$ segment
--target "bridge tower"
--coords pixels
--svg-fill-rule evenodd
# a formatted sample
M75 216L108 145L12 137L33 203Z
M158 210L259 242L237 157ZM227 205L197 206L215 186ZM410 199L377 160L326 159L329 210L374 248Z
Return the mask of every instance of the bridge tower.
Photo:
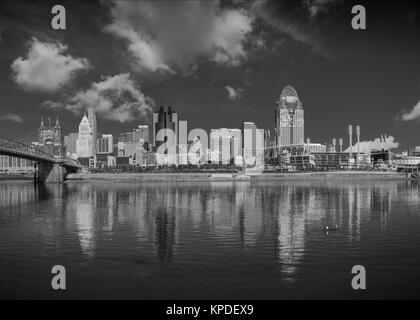
M57 115L55 126L53 127L51 123L51 117L48 118L48 124L46 127L43 116L41 119L41 123L39 128L38 147L42 149L46 152L58 157L63 154L63 146L62 131L59 120Z

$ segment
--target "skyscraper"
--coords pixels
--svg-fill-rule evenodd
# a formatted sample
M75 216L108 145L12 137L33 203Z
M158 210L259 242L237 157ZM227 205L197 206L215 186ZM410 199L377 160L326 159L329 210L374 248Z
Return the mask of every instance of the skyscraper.
M304 111L301 102L295 89L291 86L286 86L282 91L278 101L276 102L275 113L275 132L276 146L277 148L290 145L299 145L304 143Z
M233 164L238 163L242 164L242 145L241 130L239 129L222 128L218 129L211 129L210 136L210 147L212 155L210 160L214 163L229 164Z
M76 150L76 146L78 137L78 133L70 133L64 137L64 143L68 154L73 155L77 153Z
M250 161L254 161L258 158L263 157L264 150L265 146L265 131L262 129L258 129L254 122L244 122L242 126L242 138L243 152L243 156L246 162Z
M146 142L150 142L149 139L149 126L147 125L139 125L138 128L133 130L133 142L136 143L140 143L142 144Z
M170 107L164 108L166 107L160 107L158 112L153 113L152 143L157 146L161 145L164 141L156 141L156 137L158 132L163 129L168 129L172 130L175 134L175 147L177 143L178 133L178 114ZM166 134L163 135L166 137Z
M113 152L113 135L109 134L103 134L101 138L98 138L97 143L97 154L112 154Z
M85 113L80 124L79 125L79 129L78 138L76 142L76 152L78 157L83 158L88 158L94 156L93 152L94 148L91 146L94 144L93 137L93 131L90 123L88 118Z
M88 117L89 123L91 127L92 131L92 156L95 156L96 154L97 135L97 127L96 114L95 112L91 107L88 111Z

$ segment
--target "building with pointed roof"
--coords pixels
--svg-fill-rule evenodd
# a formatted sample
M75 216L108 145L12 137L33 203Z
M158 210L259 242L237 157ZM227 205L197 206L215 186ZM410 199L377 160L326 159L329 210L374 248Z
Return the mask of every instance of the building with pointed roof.
M79 129L78 138L76 142L76 153L79 158L89 158L94 156L93 151L93 146L94 142L93 135L93 130L88 118L85 113L79 125Z

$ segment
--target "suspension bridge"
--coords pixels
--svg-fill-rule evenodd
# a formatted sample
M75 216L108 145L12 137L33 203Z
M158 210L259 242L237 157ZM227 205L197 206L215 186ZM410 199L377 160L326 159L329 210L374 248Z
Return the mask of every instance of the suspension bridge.
M64 156L57 156L43 151L25 141L37 141L35 140L32 132L19 139L14 140L7 138L0 137L0 155L4 155L17 158L26 159L35 162L35 171L34 178L36 182L44 183L47 182L63 182L67 174L79 171L82 167L78 161Z

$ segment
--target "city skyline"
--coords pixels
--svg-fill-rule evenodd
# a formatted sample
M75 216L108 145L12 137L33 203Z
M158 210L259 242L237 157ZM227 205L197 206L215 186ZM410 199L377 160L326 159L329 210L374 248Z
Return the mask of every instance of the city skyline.
M195 127L204 129L237 127L247 121L254 122L258 127L273 130L273 106L282 88L289 84L297 89L301 100L305 102L305 136L322 143L344 136L349 123L363 127L362 140L372 140L384 133L395 138L399 151L419 145L416 114L420 81L418 56L420 48L416 40L419 24L414 1L398 7L367 5L368 29L359 32L350 28L352 2L339 1L324 5L314 2L272 2L268 1L230 2L197 2L189 8L218 29L197 29L198 35L208 35L208 42L202 43L197 36L187 40L178 29L170 30L171 26L182 19L183 1L172 7L165 2L136 4L120 1L107 4L92 2L75 5L69 2L63 2L69 16L68 27L65 32L52 30L50 25L51 7L48 1L35 5L4 1L1 5L0 24L0 74L1 80L0 93L4 99L0 114L0 136L17 136L24 127L37 126L41 114L58 114L64 119L63 132L73 132L89 101L93 101L104 133L115 134L143 123L158 106L171 106ZM157 27L155 20L136 22L148 10L167 20L157 31L155 39L147 42L154 55L148 60L142 51L135 51L134 44L139 44L138 35L148 35L151 27ZM44 53L49 54L49 61L69 67L55 73L49 69L34 78L32 70L44 62ZM121 26L132 27L134 32L129 38ZM103 93L106 88L116 95L112 101ZM132 10L133 17L127 16L127 10ZM122 88L123 94L119 96L117 87ZM11 29L11 16L16 18ZM173 42L167 40L169 36L175 37ZM81 20L84 12L89 17ZM129 95L128 102L121 98ZM183 21L179 28L187 27Z
M413 299L420 297L420 58L420 2L413 0L398 2L355 0L7 0L0 1L0 276L1 300L138 300L136 312L156 318L269 318L280 310L279 301Z

